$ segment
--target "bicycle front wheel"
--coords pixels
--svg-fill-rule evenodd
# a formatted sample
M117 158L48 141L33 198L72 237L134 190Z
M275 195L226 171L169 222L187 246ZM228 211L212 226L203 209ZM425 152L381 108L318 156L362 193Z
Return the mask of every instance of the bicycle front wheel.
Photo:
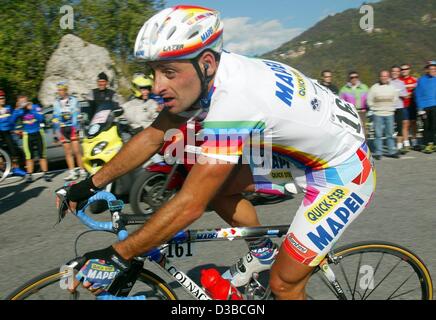
M4 300L95 300L95 296L81 286L74 294L67 290L62 289L60 283L67 274L67 272L60 272L59 268L55 268L31 280L7 296ZM147 300L177 300L177 296L169 285L157 275L147 270L143 269L131 291L130 296L146 296Z
M333 260L328 263L335 275L338 282L342 288L347 299L355 300L433 300L433 288L431 276L427 268L418 256L406 248L387 242L359 242L334 249ZM314 299L338 299L337 294L318 267L309 281L307 289L308 297Z

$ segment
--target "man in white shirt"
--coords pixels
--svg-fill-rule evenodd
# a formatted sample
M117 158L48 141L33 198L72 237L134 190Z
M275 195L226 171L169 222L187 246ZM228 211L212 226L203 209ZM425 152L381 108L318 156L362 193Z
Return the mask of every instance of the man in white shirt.
M384 135L386 138L388 149L388 157L399 158L399 156L395 146L395 141L393 136L394 132L394 113L399 101L399 94L396 88L390 84L390 75L389 71L384 70L380 72L379 81L370 88L368 95L368 105L374 113L375 141L375 147L374 158L380 160L383 153L383 145L382 136Z

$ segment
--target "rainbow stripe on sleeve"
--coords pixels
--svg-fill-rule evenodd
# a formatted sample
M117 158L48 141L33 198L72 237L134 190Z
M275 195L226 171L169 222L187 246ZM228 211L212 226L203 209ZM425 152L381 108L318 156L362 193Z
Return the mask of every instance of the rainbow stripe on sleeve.
M242 155L245 140L255 131L262 132L266 127L264 122L260 121L210 121L204 122L203 137L205 142L201 145L202 153L207 154L213 154L229 156L238 156Z

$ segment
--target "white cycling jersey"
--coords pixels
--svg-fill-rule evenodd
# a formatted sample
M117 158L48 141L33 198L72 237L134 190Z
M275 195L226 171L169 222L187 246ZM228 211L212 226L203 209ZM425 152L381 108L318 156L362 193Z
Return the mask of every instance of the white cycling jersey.
M244 130L263 130L270 135L274 153L282 155L298 167L306 167L314 169L320 169L332 167L341 163L350 157L364 142L365 138L358 114L354 106L341 100L330 91L293 68L283 64L266 60L250 58L223 51L214 83L215 89L211 98L210 109L204 123L204 129L214 131L217 135L221 132L225 133L227 129ZM220 148L206 142L202 153L210 157L224 159L236 164L242 151L241 143L237 143L239 148Z

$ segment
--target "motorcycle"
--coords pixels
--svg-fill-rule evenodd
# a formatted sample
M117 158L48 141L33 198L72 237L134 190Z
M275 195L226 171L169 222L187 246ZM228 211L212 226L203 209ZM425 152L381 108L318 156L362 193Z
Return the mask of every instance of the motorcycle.
M121 119L117 119L123 114L123 109L107 109L98 112L94 115L82 141L83 157L83 166L89 175L93 175L99 170L117 154L124 144L132 134L128 130L128 123ZM129 193L134 180L140 169L138 169L119 178L106 186L105 190L114 194L118 197L127 196ZM106 202L102 201L91 205L90 209L94 214L104 212L107 208Z
M151 215L160 207L174 196L181 188L193 165L192 161L188 161L188 153L186 150L194 151L203 143L202 139L195 139L195 145L188 145L188 129L194 130L196 136L200 134L201 126L197 121L189 122L181 127L179 133L173 137L171 141L166 141L158 154L161 156L162 161L155 161L144 166L144 171L135 181L131 189L129 199L132 210L137 214ZM292 197L297 192L292 183L286 186L286 196L274 194L260 193L243 193L244 197L255 205L260 204L270 204L283 201ZM177 148L173 146L179 143L183 143L183 158L178 158L176 152Z

